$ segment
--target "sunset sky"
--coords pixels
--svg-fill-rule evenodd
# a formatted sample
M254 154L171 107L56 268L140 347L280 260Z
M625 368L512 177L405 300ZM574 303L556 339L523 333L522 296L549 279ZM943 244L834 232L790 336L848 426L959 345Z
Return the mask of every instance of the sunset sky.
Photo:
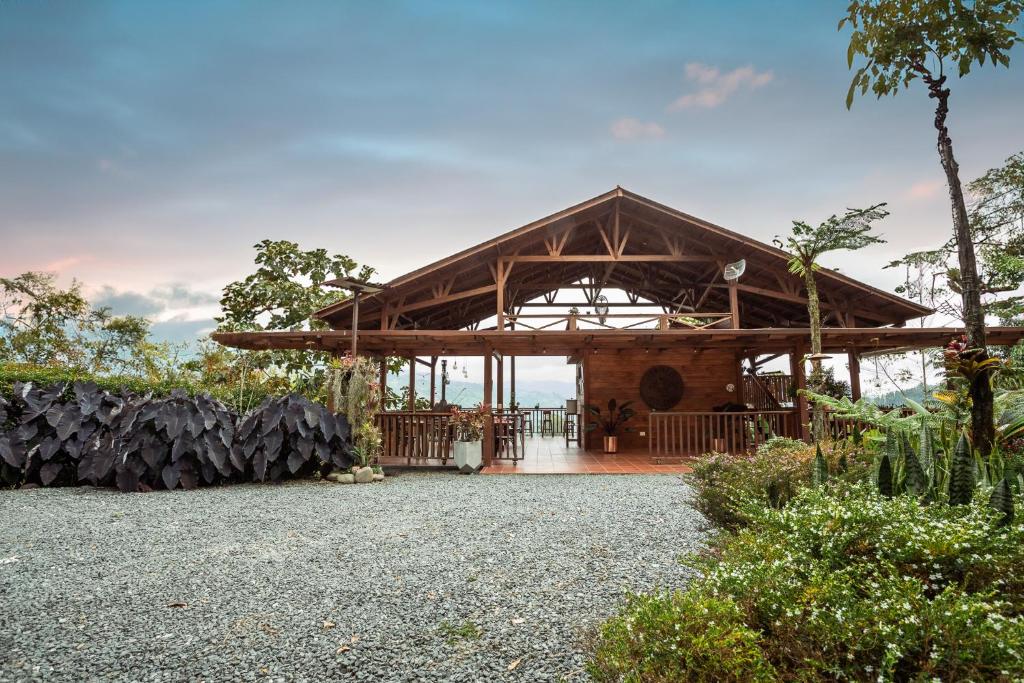
M850 77L845 61L847 36L835 28L847 2L372 2L191 2L0 0L0 275L46 269L83 282L96 302L150 316L163 337L183 339L210 328L220 288L252 270L253 244L267 237L340 252L377 268L383 281L618 185L764 241L787 231L791 219L818 221L847 207L887 201L893 214L882 226L889 243L856 256L834 255L825 263L890 290L898 276L878 266L912 249L936 246L950 234L949 209L935 147L931 105L921 84L888 100L860 99L849 112L843 104ZM965 181L1024 148L1024 52L1017 48L1009 70L986 67L963 81L952 80L950 127Z

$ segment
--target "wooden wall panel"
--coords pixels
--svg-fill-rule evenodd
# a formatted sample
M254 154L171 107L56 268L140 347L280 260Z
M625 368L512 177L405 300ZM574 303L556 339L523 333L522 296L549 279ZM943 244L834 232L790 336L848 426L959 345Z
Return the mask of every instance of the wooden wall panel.
M608 399L614 398L620 402L632 400L637 414L627 425L633 428L633 432L620 433L619 444L620 450L647 450L647 445L647 432L649 410L640 397L639 388L642 375L650 366L667 365L677 370L684 379L684 396L672 411L709 411L715 406L723 403L740 401L740 363L733 350L708 349L700 351L686 350L597 352L586 353L584 360L584 399L586 403L600 406L606 412ZM597 430L586 434L587 449L600 449L602 433ZM737 387L733 394L726 390L730 382ZM584 423L589 422L589 417L584 415Z

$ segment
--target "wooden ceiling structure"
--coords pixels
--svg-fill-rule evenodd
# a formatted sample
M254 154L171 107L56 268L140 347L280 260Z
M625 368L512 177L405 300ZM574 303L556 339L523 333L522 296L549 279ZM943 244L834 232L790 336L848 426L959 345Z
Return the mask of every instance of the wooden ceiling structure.
M608 192L392 280L361 299L358 317L359 352L377 356L512 355L562 355L577 357L590 351L727 347L743 355L793 352L808 345L809 323L802 280L788 272L788 253L618 187ZM960 330L906 326L905 322L932 313L931 309L863 283L831 269L823 269L816 274L822 309L824 352L862 353L943 346ZM319 310L316 316L329 324L331 331L217 333L213 337L222 344L247 349L322 349L342 354L351 342L352 299ZM566 303L555 299L560 291L578 291L586 301L572 302L590 307L602 291L619 290L626 300L610 306L661 311L655 314L619 314L617 308L586 330L586 316L565 315ZM1013 344L1024 336L1024 328L991 328L988 335L992 345ZM738 281L727 282L722 275L725 264L745 259L747 268ZM530 326L531 305L563 312L534 315L554 319L556 324ZM617 318L650 316L646 326L614 324Z
M807 327L808 319L802 280L787 271L788 253L617 187L613 190L387 282L379 293L363 297L359 315L359 329L396 330L422 329L443 330L476 329L482 321L497 317L499 329L504 329L502 318L512 316L540 298L551 304L557 291L578 289L589 304L601 290L621 289L632 303L659 306L665 313L730 312L730 294L738 298L739 328ZM898 325L932 312L927 308L825 268L817 276L825 324L838 327ZM344 301L316 313L335 330L351 327L351 301ZM722 276L724 264L744 259L747 269L732 291Z

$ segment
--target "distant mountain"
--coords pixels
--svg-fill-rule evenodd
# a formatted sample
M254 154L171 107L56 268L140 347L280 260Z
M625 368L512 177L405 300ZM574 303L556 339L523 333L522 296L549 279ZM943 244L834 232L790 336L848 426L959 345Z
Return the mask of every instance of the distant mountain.
M575 397L575 388L574 383L554 380L517 380L517 400L521 406L559 407L564 405L566 400ZM450 403L466 406L473 406L482 402L483 392L482 383L451 380L446 389L446 400ZM430 389L429 377L417 374L417 395L428 398ZM389 377L389 386L398 390L408 385L408 373ZM511 401L507 377L504 399L507 405ZM441 393L440 384L440 377L438 377L436 389L436 400L440 400Z
M893 391L885 393L868 395L864 396L865 400L883 406L901 406L905 405L905 397L910 399L919 403L923 403L926 398L930 398L937 386L930 384L927 397L925 396L924 387L921 383L914 386L904 389L902 393L898 391Z

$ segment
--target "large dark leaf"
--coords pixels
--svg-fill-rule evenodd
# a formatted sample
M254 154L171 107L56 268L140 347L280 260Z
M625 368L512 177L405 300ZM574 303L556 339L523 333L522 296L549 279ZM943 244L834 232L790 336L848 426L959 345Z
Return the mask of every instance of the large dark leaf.
M255 451L259 443L259 434L254 431L246 438L243 444L243 451L245 458L252 458Z
M350 424L346 416L341 414L335 414L335 432L339 439L346 441L348 441L350 437Z
M75 382L73 386L73 391L82 415L87 416L93 415L101 407L105 394L95 383L89 382Z
M116 479L118 488L124 492L137 492L139 489L139 478L134 469L128 466L122 466L117 473Z
M212 484L217 476L217 471L213 464L208 461L203 461L200 468L203 480L208 484Z
M310 438L301 438L296 440L295 447L301 454L304 460L308 460L314 449L314 440Z
M219 470L223 471L227 459L228 451L217 435L212 432L206 432L204 439L206 446L206 455L210 462Z
M284 413L284 403L279 401L268 404L263 410L261 418L262 424L261 428L263 436L278 428Z
M28 442L35 438L39 431L39 428L42 421L34 420L33 421L19 426L17 430L17 434L19 439L25 442Z
M260 481L263 481L266 473L267 465L267 458L262 449L257 449L252 458L252 462L255 478Z
M305 422L311 427L315 428L319 426L321 414L321 407L308 401L303 407Z
M331 448L326 442L319 439L315 441L315 448L317 455L321 462L326 463L331 462Z
M44 461L49 461L60 449L61 443L55 436L47 436L39 445L39 456Z
M284 435L282 431L278 429L265 434L263 447L266 457L269 461L275 461L279 455L283 441Z
M247 440L257 424L261 413L255 412L246 417L240 424L237 432L239 439Z
M169 490L176 488L181 476L181 468L180 463L174 462L164 466L161 472L161 476L164 486Z
M0 436L0 457L12 467L18 469L22 468L25 464L27 455L24 444L15 440L8 436Z
M194 452L192 438L186 433L182 433L173 444L171 455L171 460L175 462L179 460L186 453Z
M300 452L293 450L289 455L287 459L287 466L289 471L294 474L304 465L307 459L303 457Z
M142 447L139 451L140 456L150 469L157 470L165 456L166 450L165 446L154 443Z
M291 433L296 431L298 423L303 421L304 412L303 407L297 400L290 400L284 412L284 419L287 430Z
M49 486L58 476L63 466L58 462L51 462L43 465L40 471L40 481L43 486Z
M231 463L238 472L244 473L246 468L246 459L241 444L234 443L229 450L229 456Z
M322 433L324 440L329 442L336 434L335 418L333 414L325 410L320 410L319 424L319 428Z
M107 476L111 470L115 461L115 454L108 448L100 448L87 454L79 461L78 474L79 480L85 480L89 481L94 485L99 485Z
M70 436L78 431L82 425L82 417L76 406L72 405L66 405L56 427L57 437L62 441L66 441Z

